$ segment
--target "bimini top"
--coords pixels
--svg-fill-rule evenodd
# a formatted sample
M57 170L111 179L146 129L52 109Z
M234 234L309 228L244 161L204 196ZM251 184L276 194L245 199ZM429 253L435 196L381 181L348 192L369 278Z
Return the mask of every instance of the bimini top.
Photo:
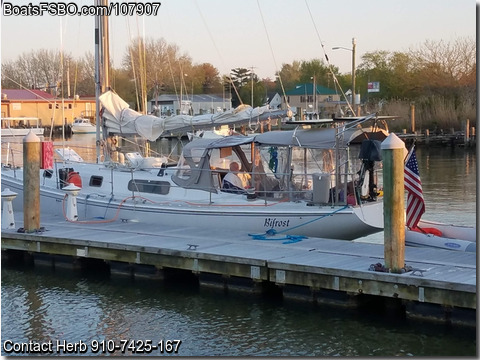
M376 140L380 137L384 138L388 135L377 128L375 128L373 133L365 128L356 128L345 130L341 127L338 128L330 128L286 131L273 131L253 136L228 136L223 138L213 139L197 139L185 145L183 149L181 164L176 174L172 175L172 180L179 186L185 188L199 189L212 192L217 192L211 173L210 164L210 150L244 145L254 143L259 146L269 146L302 147L316 149L335 149L336 145L335 137L339 137L339 147L344 148L354 141L360 143L365 139L372 139Z
M318 149L334 149L336 145L336 135L339 139L339 147L345 147L352 143L361 143L362 140L369 139L383 141L389 134L383 129L367 127L369 128L356 128L344 130L340 128L303 129L291 130L272 131L252 136L232 136L216 139L198 139L186 144L183 150L184 156L191 156L193 150L223 148L248 144L253 142L261 146L276 146L299 147Z
M251 143L255 140L253 136L234 135L235 136L228 136L221 138L206 139L202 138L194 140L188 143L184 146L182 151L184 156L188 157L191 156L193 151L197 151L203 149L207 150L208 149L224 148L237 146Z
M375 128L373 131L371 127L365 128L356 128L344 130L341 128L302 129L285 131L274 131L268 132L255 136L255 143L268 146L283 146L302 147L316 149L333 149L336 145L336 137L338 137L340 147L344 147L354 143L361 143L364 139L383 140L389 135L384 129Z

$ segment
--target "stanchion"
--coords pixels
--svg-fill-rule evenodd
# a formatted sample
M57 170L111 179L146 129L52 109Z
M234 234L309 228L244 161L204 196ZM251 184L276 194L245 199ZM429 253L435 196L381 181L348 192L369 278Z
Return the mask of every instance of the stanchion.
M1 198L3 202L3 206L2 219L1 223L2 229L15 229L15 222L13 208L13 201L18 194L7 188L1 192Z

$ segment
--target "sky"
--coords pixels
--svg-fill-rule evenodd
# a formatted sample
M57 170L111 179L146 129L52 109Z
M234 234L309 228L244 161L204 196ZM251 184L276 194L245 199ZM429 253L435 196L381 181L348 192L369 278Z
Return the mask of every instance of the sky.
M162 0L156 16L110 16L111 56L115 66L121 65L128 44L134 37L143 36L153 39L164 38L167 42L176 44L182 53L189 54L194 64L211 63L219 70L220 75L227 74L234 68L251 68L261 78L274 78L275 72L280 70L283 64L290 64L296 60L325 59L325 52L333 66L337 66L342 73L350 73L352 64L352 38L356 38L356 65L361 64L361 57L364 53L380 50L405 52L419 47L427 41L439 41L452 42L459 38L476 38L476 19L477 5L474 0L259 0ZM79 58L88 52L94 53L94 16L5 16L2 8L1 25L1 60L15 60L19 55L40 49L62 50L66 53ZM3 1L18 5L49 3L54 1L17 0ZM74 2L80 5L92 5L94 0L82 0ZM332 50L333 46L347 49Z

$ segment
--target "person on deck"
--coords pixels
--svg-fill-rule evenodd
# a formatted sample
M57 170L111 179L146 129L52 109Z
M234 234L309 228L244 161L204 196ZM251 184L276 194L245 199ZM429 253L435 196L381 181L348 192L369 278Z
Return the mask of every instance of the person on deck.
M240 167L238 163L234 161L230 163L230 170L227 174L223 179L222 184L222 191L234 193L245 193L245 185L242 180L239 176Z

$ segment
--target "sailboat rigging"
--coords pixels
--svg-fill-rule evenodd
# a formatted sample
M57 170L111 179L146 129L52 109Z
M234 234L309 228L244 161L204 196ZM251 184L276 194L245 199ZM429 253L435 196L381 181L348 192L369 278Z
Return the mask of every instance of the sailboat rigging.
M180 160L176 165L170 166L165 159L145 157L138 152L110 153L111 148L104 146L105 159L98 149L96 163L87 163L78 157L70 156L54 163L54 168L40 171L41 211L77 224L97 222L140 222L157 227L159 231L168 226L190 227L233 232L257 237L283 235L331 238L349 240L381 231L383 227L383 207L380 194L362 193L357 185L358 173L364 159L354 157L363 140L382 140L389 134L376 126L378 120L375 113L348 123L340 123L336 128L298 129L287 131L272 131L251 136L232 136L215 139L197 139L184 146ZM233 120L248 121L253 117L271 116L267 109L246 107L219 114L185 118L177 116L176 123L136 112L108 86L108 20L98 18L95 31L96 75L98 100L97 115L97 147L114 135L129 135L153 141L170 129L188 128L193 125L206 126L227 123ZM15 207L23 202L23 173L13 168L2 171L1 185L19 194L15 200ZM223 187L223 181L234 161L240 165L236 175L245 177L245 188L233 193ZM372 181L379 185L380 177L372 172ZM97 0L98 5L106 2Z

